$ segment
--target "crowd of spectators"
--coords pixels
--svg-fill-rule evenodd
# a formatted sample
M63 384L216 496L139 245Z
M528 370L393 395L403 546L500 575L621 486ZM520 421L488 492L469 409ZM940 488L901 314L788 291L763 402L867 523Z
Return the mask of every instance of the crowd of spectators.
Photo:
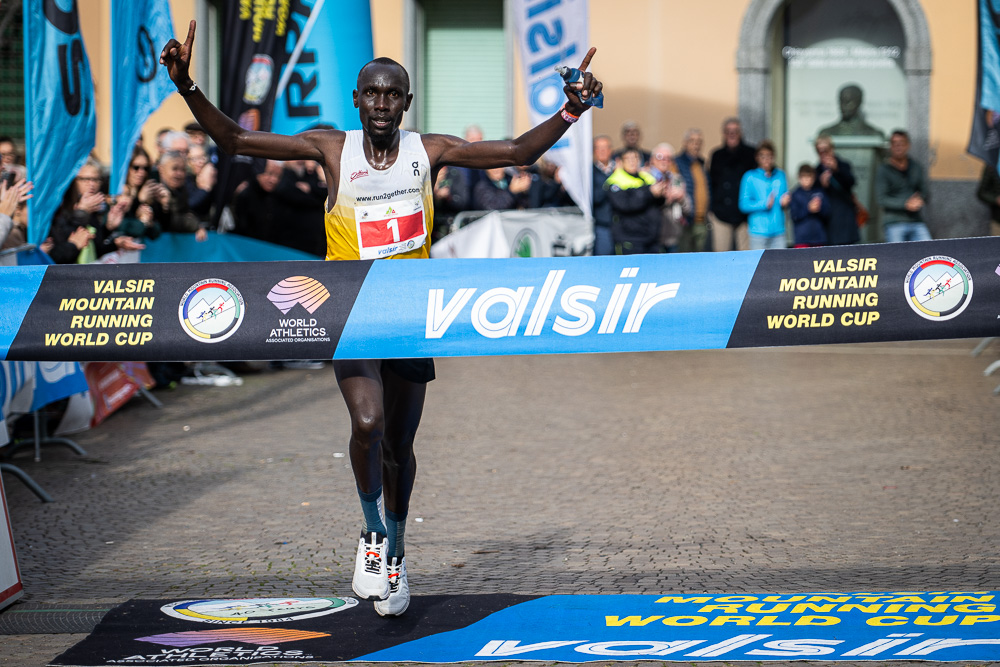
M646 253L767 249L855 244L861 240L860 229L870 214L854 193L856 182L851 163L836 153L833 137L823 133L815 139L816 163L797 166L797 187L791 188L785 173L776 163L776 148L769 139L753 147L744 142L739 118L728 118L722 125L722 142L707 159L703 154L704 136L700 129L690 128L684 135L682 153L676 156L672 145L662 142L649 151L641 147L641 130L631 121L622 126L622 146L616 150L609 135L596 136L593 143L593 177L594 255ZM924 215L929 193L925 168L909 154L910 138L904 130L895 130L888 141L888 156L875 170L874 200L880 209L887 242L931 239ZM979 198L991 206L992 234L1000 233L1000 174L988 165L979 188Z
M287 162L234 163L229 171L236 176L227 188L220 176L219 153L200 126L192 122L182 130L164 129L157 134L155 161L144 149L140 138L133 149L121 193L114 193L107 167L91 156L74 177L52 219L49 234L40 247L56 264L88 263L116 250L140 250L165 232L194 235L201 242L211 230L231 232L296 249L321 258L326 253L322 206L326 198L326 179L315 163L301 161ZM0 238L4 249L23 246L27 240L27 212L25 203L31 196L31 184L24 181L24 166L11 139L0 136Z
M731 117L722 123L721 144L706 157L704 132L692 127L684 135L680 153L664 141L647 150L637 123L624 123L618 148L607 134L593 139L592 205L596 255L823 246L858 243L867 212L855 195L855 177L851 164L836 152L833 137L822 133L815 141L816 163L798 165L793 184L776 162L775 146L766 140L753 147L744 142L740 120ZM107 169L95 159L88 160L65 193L42 248L57 263L87 263L115 250L137 250L164 232L191 234L202 241L210 230L223 231L293 248L317 257L325 256L324 204L328 187L322 168L313 161L234 161L221 165L218 151L197 122L180 130L165 128L157 134L155 161L137 141L129 164L124 189L116 196L110 192ZM482 170L453 167L440 168L433 186L436 239L452 230L455 218L463 212L574 206L560 179L560 170L543 159L533 166ZM875 170L875 195L888 241L930 239L923 213L929 195L924 167L909 155L910 141L906 132L898 129L888 140L888 158ZM32 196L13 140L0 136L0 236L6 249L26 242L26 199ZM986 168L978 194L990 207L995 230L1000 232L1000 177L994 168ZM464 134L468 141L482 141L482 130L471 125Z

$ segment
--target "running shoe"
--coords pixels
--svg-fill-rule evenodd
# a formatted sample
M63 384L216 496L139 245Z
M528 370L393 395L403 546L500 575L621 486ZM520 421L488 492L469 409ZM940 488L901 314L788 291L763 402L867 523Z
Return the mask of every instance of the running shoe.
M361 599L372 600L384 600L389 596L390 590L385 554L388 542L385 535L373 531L361 534L357 553L355 569L352 585L353 590Z
M406 564L405 557L390 557L387 568L390 590L388 598L383 601L376 601L374 605L376 612L381 616L401 616L409 606L410 596L407 578Z

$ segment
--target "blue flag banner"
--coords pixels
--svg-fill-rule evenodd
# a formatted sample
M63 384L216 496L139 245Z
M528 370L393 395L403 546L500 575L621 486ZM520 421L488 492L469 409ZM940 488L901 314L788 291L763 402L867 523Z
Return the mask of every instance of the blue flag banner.
M54 263L50 257L44 252L36 247L31 249L22 251L16 254L17 266L42 265L48 265Z
M979 36L980 42L981 76L979 96L979 103L982 108L1000 111L1000 45L998 45L998 34L1000 34L1000 0L979 0Z
M977 86L974 107L973 119L967 151L995 168L1000 160L1000 0L978 0L978 15L979 29L978 33Z
M31 390L30 383L33 378L34 363L21 361L0 361L0 446L5 445L9 442L9 434L5 421L8 416L16 412L24 412L30 410L30 403L25 392Z
M54 402L88 390L88 384L82 368L78 362L38 362L35 375L35 384L31 410L37 410Z
M353 106L352 95L360 68L373 58L370 0L302 0L292 4L288 25L286 48L289 60L278 82L277 95L272 117L271 131L282 134L295 134L321 123L331 124L340 129L360 129L358 116Z
M33 198L29 202L28 242L37 245L46 239L55 212L65 192L95 144L96 128L93 81L79 26L77 0L56 1L52 0L23 0L25 110L26 124L26 156L28 177L34 184Z
M175 89L165 69L158 66L159 50L173 35L173 24L168 0L113 0L111 4L111 89L115 92L112 96L111 134L112 138L111 193L119 193L124 185L133 147L147 118Z
M146 240L146 247L141 253L141 263L203 262L285 261L290 260L318 260L319 258L297 250L234 234L220 234L209 232L205 241L197 242L194 234L164 233L154 241Z

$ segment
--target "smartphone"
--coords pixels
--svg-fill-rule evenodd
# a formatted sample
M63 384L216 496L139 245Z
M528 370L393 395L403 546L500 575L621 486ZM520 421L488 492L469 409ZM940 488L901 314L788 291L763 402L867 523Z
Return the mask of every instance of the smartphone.
M17 176L16 172L12 171L3 171L0 175L0 183L5 184L7 188L11 188L14 184Z

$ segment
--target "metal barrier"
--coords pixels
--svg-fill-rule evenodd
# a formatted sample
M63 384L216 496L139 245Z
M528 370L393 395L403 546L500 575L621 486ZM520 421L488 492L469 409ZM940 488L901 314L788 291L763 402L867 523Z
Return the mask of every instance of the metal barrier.
M0 250L0 266L17 266L17 254L21 252L30 251L36 249L36 244L24 244L22 245L11 248Z

